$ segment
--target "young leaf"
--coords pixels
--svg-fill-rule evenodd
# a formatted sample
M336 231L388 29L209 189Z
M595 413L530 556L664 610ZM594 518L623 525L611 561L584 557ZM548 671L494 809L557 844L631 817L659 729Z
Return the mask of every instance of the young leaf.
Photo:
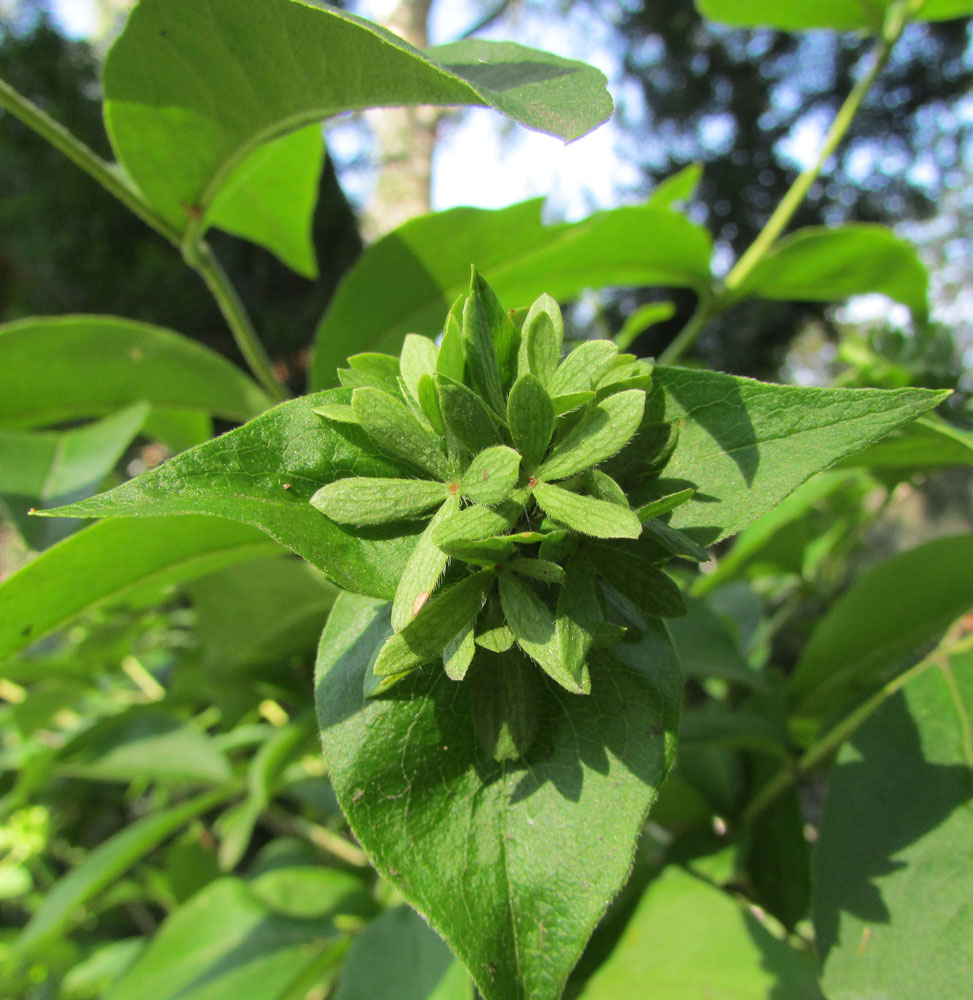
M677 585L664 573L647 563L638 553L626 547L593 545L585 549L586 554L605 581L630 600L646 614L663 617L677 617L686 614L685 603Z
M431 923L471 971L485 1000L508 1000L513 996L555 1000L607 904L630 873L635 842L674 752L681 688L678 664L662 623L644 621L635 640L598 653L589 697L569 698L532 667L539 686L538 726L523 764L496 764L482 749L474 727L474 683L453 684L439 670L417 671L399 683L402 697L365 700L361 685L375 645L387 631L387 610L375 602L342 593L322 635L317 668L317 700L325 759L335 792L356 837L375 865Z
M358 422L350 403L326 403L314 409L314 413L331 422L350 424L357 424Z
M549 393L554 397L591 390L604 373L611 368L618 353L618 347L609 341L598 340L583 342L566 356L557 369L548 388Z
M707 562L710 557L708 552L684 533L657 519L651 519L643 524L642 537L659 545L672 556L684 558L698 562Z
M440 438L418 421L403 402L391 394L375 388L359 388L354 391L351 404L356 420L376 446L391 457L409 462L435 477L445 479L449 474L449 465L443 450Z
M519 354L518 376L533 375L544 386L549 385L559 364L564 335L563 319L556 301L545 293L533 303L524 322Z
M321 488L310 499L311 505L332 520L340 524L371 525L408 519L423 514L447 498L448 490L443 483L420 480L353 477L336 481Z
M435 374L439 351L434 342L427 337L409 333L405 336L399 360L401 375L409 391L415 400L420 401L419 384L421 378L425 376L431 377Z
M555 416L559 417L565 414L569 413L594 401L596 395L594 391L588 390L559 395L553 398L552 401Z
M642 526L637 517L632 511L617 504L577 494L547 483L538 483L532 491L536 501L551 518L567 527L586 535L603 538L638 538L642 530Z
M443 649L443 663L446 674L451 680L460 681L464 679L474 657L475 651L473 621L471 620Z
M504 444L503 439L494 417L479 395L461 384L437 377L436 383L439 395L440 407L446 430L464 451L473 456L485 447Z
M580 555L575 554L566 562L564 582L558 593L556 622L557 640L561 657L567 671L576 677L583 668L602 617L598 593L590 566Z
M492 572L483 570L447 587L441 589L421 607L414 619L399 632L389 637L375 661L373 672L376 677L386 677L403 674L440 657L447 645L481 608L487 592L494 579Z
M508 648L492 656L481 656L473 680L474 725L478 742L492 759L499 762L522 759L530 749L538 729L538 712L540 693L536 670L522 653Z
M445 433L445 427L440 409L438 396L433 377L426 375L422 375L417 384L417 398L423 413L435 432L441 435Z
M581 484L585 491L594 498L628 508L628 500L622 488L609 476L597 469L590 469L582 475Z
M591 689L590 680L585 663L565 662L557 635L555 615L543 602L529 584L508 573L500 576L499 589L502 608L509 627L521 648L554 680L568 691L575 694L589 694Z
M506 446L494 446L481 451L472 461L464 474L460 483L460 490L463 496L483 505L494 505L508 498L515 486L519 477L521 456L514 450Z
M463 383L466 364L462 333L462 318L466 295L460 294L455 300L449 310L444 326L436 364L436 374L458 383Z
M491 336L501 384L504 391L508 390L516 377L517 352L520 338L520 333L494 291L478 272L474 271L471 291L475 291L480 299Z
M556 563L540 558L517 557L510 561L509 568L520 575L546 583L561 584L564 580L564 570Z
M507 404L507 417L513 443L523 457L525 471L532 472L544 457L555 427L555 413L553 404L540 380L530 373L519 377L511 389Z
M463 343L467 366L473 386L496 414L505 414L504 395L490 325L490 319L477 285L478 276L474 273L472 290L465 303L463 313Z
M463 509L444 520L434 533L433 540L441 547L456 543L475 541L490 538L503 532L512 527L522 512L522 507L511 502L500 504L497 508L490 508L479 505L473 505Z
M677 507L691 499L695 491L691 486L651 501L640 507L637 513L643 523L671 512Z
M630 390L609 397L588 410L581 419L563 439L554 446L538 471L538 477L548 481L566 478L608 459L624 447L635 432L641 421L645 404L645 393L639 390Z
M445 568L447 557L433 541L434 533L440 524L459 510L459 500L458 496L450 496L433 517L419 538L402 572L393 602L391 616L392 626L395 631L400 631L416 614L430 594L435 590Z
M515 547L513 539L509 536L497 536L474 540L464 539L441 543L440 548L446 555L468 562L488 566L504 562L510 557Z

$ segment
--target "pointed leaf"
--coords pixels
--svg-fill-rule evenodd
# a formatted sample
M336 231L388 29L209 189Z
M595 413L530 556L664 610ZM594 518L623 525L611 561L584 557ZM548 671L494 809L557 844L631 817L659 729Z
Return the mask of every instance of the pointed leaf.
M435 432L441 435L445 434L445 426L440 408L438 395L433 377L426 375L422 375L417 384L417 398L423 413Z
M491 759L499 762L520 760L530 752L538 729L538 710L542 697L542 689L537 670L521 652L509 648L512 643L496 650L499 655L479 657L482 668L474 674L474 726L479 744Z
M650 540L661 547L672 556L684 558L698 562L707 562L710 557L708 552L689 537L661 520L651 519L643 524L642 538L646 540Z
M443 663L446 674L452 681L461 681L465 677L474 657L475 648L473 622L472 619L447 645L443 651Z
M602 538L637 538L641 534L642 526L637 517L632 511L616 504L577 494L547 483L539 483L532 491L537 502L551 518L567 527L586 535Z
M466 363L472 386L496 414L505 414L504 397L490 323L492 312L488 314L481 293L475 288L478 275L474 275L474 289L468 297L463 309L463 340Z
M464 450L473 456L486 447L503 444L503 440L494 418L480 396L461 384L438 378L437 382L442 416L447 430Z
M517 356L520 335L509 314L505 309L493 289L478 272L474 271L471 291L475 291L479 298L491 337L502 389L504 392L510 388L516 376Z
M534 1000L556 1000L593 927L631 868L634 844L673 753L681 684L678 665L663 627L645 621L641 638L598 655L589 697L569 699L533 667L540 684L537 729L524 764L496 764L481 748L473 725L476 661L463 684L454 684L437 671L415 672L400 683L401 697L364 701L361 681L387 625L387 614L374 602L342 594L322 636L317 671L317 701L328 774L356 837L378 868L438 930L471 971L485 1000L529 996Z
M582 670L591 649L598 626L602 619L598 591L589 565L583 558L576 554L567 561L564 582L558 593L556 624L557 639L561 657L569 674L576 675Z
M522 512L522 508L518 505L510 502L493 509L478 505L465 508L445 519L433 534L433 540L441 547L451 544L488 539L505 531L513 525Z
M618 355L618 348L613 342L604 340L585 341L566 356L558 368L548 389L552 396L556 397L590 390L613 365Z
M514 551L515 544L511 536L496 536L477 540L456 540L440 544L442 551L449 556L468 562L489 566L506 561Z
M354 477L336 481L321 488L310 499L311 505L332 520L340 524L375 525L417 517L444 501L448 495L447 487L443 483L423 480Z
M444 479L448 477L449 469L440 438L420 422L399 399L379 389L366 387L354 390L351 404L357 422L376 445L390 457L411 463L433 476Z
M521 456L514 450L506 446L495 446L481 451L472 461L464 474L460 484L460 492L466 497L480 504L493 505L507 499L514 488L519 477Z
M540 558L529 558L519 557L510 560L509 567L512 571L521 575L547 583L560 584L564 582L564 570L556 563Z
M581 483L587 493L595 498L627 508L628 502L624 491L611 477L597 469L590 469L582 476Z
M436 588L446 566L447 556L434 542L434 534L440 524L459 510L459 497L454 495L449 497L432 518L419 538L402 572L392 605L391 618L393 630L399 631L415 617L421 607Z
M644 504L638 511L638 516L643 523L671 512L677 507L691 499L695 491L692 487L688 487Z
M403 343L399 361L402 376L408 389L416 400L420 401L419 382L423 376L431 377L435 375L439 350L430 338L408 333Z
M591 408L563 439L554 446L538 471L538 477L549 481L566 478L608 459L626 445L641 422L645 404L645 393L639 390L629 390L609 397Z
M599 546L586 547L585 553L605 581L629 599L646 614L664 617L677 617L686 614L686 606L678 587L667 575L651 565L637 552L623 546Z
M507 404L507 417L513 442L522 456L525 470L532 471L543 459L555 427L555 414L552 402L540 380L534 375L528 373L519 377L511 389Z
M560 361L564 334L563 320L557 302L546 293L533 302L524 322L518 364L518 374L522 377L529 374L535 376L544 387L550 384Z

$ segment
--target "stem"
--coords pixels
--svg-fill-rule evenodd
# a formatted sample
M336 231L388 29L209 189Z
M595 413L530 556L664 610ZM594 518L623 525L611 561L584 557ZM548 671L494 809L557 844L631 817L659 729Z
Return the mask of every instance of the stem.
M712 297L708 296L700 299L693 314L671 343L667 346L658 359L659 365L673 365L691 347L710 319L717 312L716 301Z
M944 658L973 648L973 635L956 643L947 635L946 639L932 652L912 667L891 680L808 749L795 764L782 768L760 791L750 802L741 816L741 824L749 824L782 794L797 783L829 757L886 701L913 679L931 666L941 664Z
M183 252L184 259L202 277L216 300L237 344L253 375L275 402L286 399L286 393L274 375L270 359L262 345L238 295L207 244L201 238L189 247L183 246L183 235L163 217L125 177L117 166L101 158L86 144L4 80L0 79L0 107L6 110L64 155L159 234Z

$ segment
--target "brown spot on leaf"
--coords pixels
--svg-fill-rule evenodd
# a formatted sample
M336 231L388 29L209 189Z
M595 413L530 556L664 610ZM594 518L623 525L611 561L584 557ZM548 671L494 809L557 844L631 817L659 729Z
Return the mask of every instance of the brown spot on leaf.
M418 614L421 609L430 596L430 590L425 590L417 595L415 599L414 599L412 611L414 617Z
M449 493L453 495L457 494L459 491L459 484L454 482L449 484Z

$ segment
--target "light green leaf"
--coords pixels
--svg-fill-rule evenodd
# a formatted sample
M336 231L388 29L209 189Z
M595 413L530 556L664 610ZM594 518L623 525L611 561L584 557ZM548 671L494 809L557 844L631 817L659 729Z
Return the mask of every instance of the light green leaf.
M451 541L443 543L440 549L449 556L468 562L489 566L506 561L512 554L515 548L515 543L513 538L509 536L497 536L482 539Z
M628 508L627 497L619 485L611 477L597 469L588 469L581 478L581 485L587 494L597 499L616 504L622 507Z
M434 535L441 523L459 511L459 496L449 496L429 522L416 543L402 572L396 591L391 613L392 628L398 632L415 617L419 608L436 588L446 566L447 556L435 543Z
M666 495L643 505L638 511L638 516L643 523L668 513L692 498L694 490L690 487Z
M557 522L583 534L601 538L638 538L643 527L633 512L616 504L577 494L547 483L538 483L532 491L537 502L547 514Z
M614 949L581 993L581 1000L626 1000L638 996L650 996L655 1000L697 1000L738 997L748 1000L822 1000L812 962L769 931L744 905L728 894L672 864L648 886Z
M577 223L541 224L542 201L534 199L499 210L458 208L413 219L369 247L340 285L317 331L312 384L318 387L330 386L349 349L397 350L408 331L435 337L442 331L443 318L458 295L468 290L470 261L489 278L490 284L503 303L528 305L545 292L560 302L576 298L587 288L649 284L706 289L710 282L711 237L704 229L671 210L642 206L628 206L597 214Z
M543 387L549 385L560 361L564 334L563 319L557 302L546 293L536 299L530 307L523 326L518 365L518 376L532 375L538 379Z
M772 27L788 31L815 28L828 28L840 30L866 30L877 33L881 31L886 11L892 6L894 0L870 0L863 2L844 0L823 0L812 5L798 0L697 0L697 8L706 17L739 27ZM915 14L909 14L912 19L923 21L947 20L973 13L973 4L968 0L927 0Z
M510 502L493 509L479 505L474 505L463 509L445 519L441 525L434 531L433 540L441 547L456 543L483 540L504 532L514 524L522 512L522 506Z
M540 380L530 373L519 376L512 388L507 401L507 416L513 443L522 455L525 471L532 471L543 459L555 427L555 416L553 404Z
M973 466L973 433L954 426L933 414L921 418L878 441L863 451L844 460L841 464L841 468L899 469L914 470L947 466Z
M318 567L341 586L391 598L414 538L374 531L357 536L322 517L307 501L321 486L349 474L379 477L401 475L401 469L374 456L364 434L352 425L330 426L313 412L324 403L349 401L347 389L290 400L235 430L173 458L165 464L102 495L57 510L57 516L92 517L128 517L203 514L219 516L256 526Z
M211 791L135 822L98 846L47 892L41 905L16 940L15 951L21 955L35 952L63 930L74 918L78 909L127 871L157 846L193 820L231 796L226 789Z
M460 492L466 497L478 503L486 505L494 505L508 498L519 478L521 457L515 450L505 446L494 446L481 451L472 461L464 474L460 484Z
M563 646L571 638L559 636L555 614L540 598L530 584L511 574L502 574L499 581L500 599L506 621L518 644L557 683L573 694L589 694L591 689L590 677L583 657L572 656L566 660Z
M473 269L470 292L478 297L486 320L486 325L490 333L502 390L506 392L512 384L516 376L517 358L520 336L520 329L514 322L511 314L503 305L493 289L475 269ZM499 412L504 413L502 404Z
M416 400L421 402L419 383L423 376L434 377L438 358L438 350L435 344L430 338L408 333L404 340L399 362L402 376L408 389Z
M469 968L485 1000L527 996L535 1000L555 1000L606 904L629 874L635 841L672 756L681 686L678 666L663 627L645 621L643 636L599 657L591 671L592 693L585 698L572 698L538 672L538 727L525 761L497 763L480 746L473 726L477 659L464 683L454 684L439 671L418 671L400 682L401 697L364 700L362 678L388 627L387 611L374 602L342 594L322 636L317 669L317 701L325 759L336 794L356 836L380 872L424 915Z
M656 367L653 374L655 386L664 391L664 421L682 425L678 441L665 469L667 479L681 480L698 490L692 500L675 509L669 524L678 529L695 529L695 540L708 544L735 533L777 505L811 475L856 452L937 405L949 393L927 390L826 389L777 386L713 372L674 368Z
M970 741L973 716L973 656L969 651L949 656L912 679L869 718L842 749L829 777L815 862L814 921L823 968L822 986L833 1000L886 995L901 1000L962 996L973 979L973 917L969 903L973 893L973 808L970 803L973 752Z
M26 319L0 325L0 370L18 373L15 379L6 379L0 399L0 424L10 427L40 427L86 417L101 416L143 400L158 408L201 410L232 421L243 421L259 414L271 404L266 395L247 375L211 350L177 333L144 323L107 316L77 315Z
M690 165L662 180L649 194L647 204L657 208L670 208L676 203L689 200L695 194L702 176L703 169L701 164L696 163Z
M456 444L472 456L485 447L503 444L503 440L494 417L480 396L465 386L439 377L436 384L439 395L441 412L451 449Z
M552 399L555 416L561 416L588 404L595 400L595 392L589 390L578 392L568 393L557 396Z
M414 911L404 905L387 911L370 924L356 940L342 967L334 1000L377 1000L394 997L398 1000L469 1000L471 984L462 963L455 959L442 941Z
M811 636L789 681L797 716L819 717L839 704L876 686L888 672L895 670L903 656L935 639L953 620L973 606L973 533L936 539L896 555L861 575L820 621Z
M612 112L602 74L582 64L512 44L469 40L422 53L387 31L353 15L317 4L272 0L252 5L229 0L212 0L202 10L191 0L142 0L106 59L103 82L107 126L119 163L171 226L184 233L193 217L205 219L225 183L260 144L309 123L348 110L399 104L489 105L530 127L572 139L592 129ZM279 254L278 233L268 233L264 217L253 227L238 216L239 232L251 239L275 237L269 248ZM289 248L298 237L291 233L283 246ZM173 69L193 65L192 74Z
M857 294L882 293L906 305L921 321L927 314L928 274L914 247L890 230L880 226L859 224L832 228L812 228L801 230L783 240L759 261L743 284L734 290L735 294L778 300L837 301Z
M157 518L105 522L83 529L44 552L0 586L0 661L23 649L91 609L124 598L135 589L148 585L160 587L190 580L239 561L254 559L281 551L278 545L251 527L204 517L186 517L173 521Z
M670 301L648 303L634 310L625 321L618 333L614 336L613 341L620 351L626 351L640 335L653 326L670 319L676 314L676 306Z
M423 514L447 498L449 489L441 482L406 479L389 479L377 477L354 477L339 480L321 488L310 499L310 504L332 520L342 524L372 525L411 518Z
M548 481L567 478L604 461L622 449L629 441L641 422L645 404L645 393L636 389L612 395L589 409L565 437L554 446L538 470L537 477Z
M533 558L517 557L510 561L509 568L514 572L526 577L548 583L560 584L564 582L564 570L556 563L540 558Z
M40 501L48 501L77 491L86 486L96 486L114 467L143 426L149 413L148 403L137 403L99 421L66 431L29 431L0 429L0 493L12 494Z
M479 611L494 578L490 571L481 571L436 592L418 611L414 618L401 631L389 637L375 661L373 672L377 677L391 677L414 669L439 658L446 646Z
M569 396L591 390L604 374L612 368L618 356L618 348L613 342L602 340L583 342L568 354L561 363L556 372L549 390L554 397ZM558 412L566 412L563 408Z
M394 459L402 460L418 467L430 475L445 479L449 473L448 463L439 437L421 423L399 399L377 388L365 387L354 389L351 403L353 412L358 423L379 449Z
M205 223L268 248L293 270L307 278L314 279L319 275L312 235L312 224L325 157L323 130L320 124L316 123L257 146L236 166L222 183L205 216Z
M224 878L211 883L170 915L133 967L106 996L105 1000L216 1000L237 995L252 1000L284 1000L304 977L314 972L313 984L327 984L332 978L345 950L330 918L345 907L339 899L328 914L311 918L292 917L272 910L242 879ZM354 909L358 889L348 892L349 907Z
M446 646L443 651L443 663L446 674L452 681L459 681L463 680L472 662L475 652L475 645L473 623L472 619Z

